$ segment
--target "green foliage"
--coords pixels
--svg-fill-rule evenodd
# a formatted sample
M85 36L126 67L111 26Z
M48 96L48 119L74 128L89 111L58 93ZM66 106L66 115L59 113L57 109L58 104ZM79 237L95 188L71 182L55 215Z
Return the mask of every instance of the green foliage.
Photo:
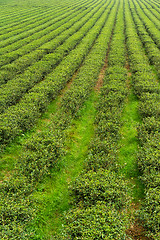
M152 136L148 139L146 141L141 148L139 152L138 160L138 164L140 169L143 173L142 178L145 183L147 186L148 187L156 187L159 185L158 178L157 179L160 166L160 146L159 141L160 137L160 133L155 133L154 135L150 135Z
M24 201L20 205L30 213L30 205L31 207L31 214L33 209L33 214L26 216L24 211L23 217L19 219L19 223L24 225L23 232L27 234L28 225L34 216L34 204L28 205L27 197L31 197L32 192L35 190L36 186L44 177L50 173L50 169L54 167L56 162L59 162L59 158L63 155L64 144L63 131L67 128L86 99L91 91L93 86L97 79L97 78L103 62L98 59L103 59L105 55L106 44L105 40L109 38L107 34L105 38L101 34L85 62L85 63L82 67L80 72L71 88L62 99L59 112L56 115L54 119L50 124L50 128L34 135L30 140L23 144L24 153L22 153L17 163L17 171L20 174L13 176L18 178L19 175L25 177L28 184L31 184L32 188L29 192L27 196L24 196ZM11 119L12 113L16 117L12 119L15 124L6 126L6 129L3 121L1 131L6 134L5 140L3 137L2 142L7 142L14 138L18 131L23 131L22 128L29 127L26 123L28 124L37 119L40 113L44 111L47 105L49 97L53 98L52 95L56 95L70 78L83 60L84 56L86 56L102 29L108 17L106 14L105 10L108 5L107 2L96 14L96 18L91 20L92 24L96 22L94 26L83 39L78 47L72 51L70 55L64 59L62 63L50 77L47 81L41 83L41 90L39 85L37 86L27 95L23 99L20 103L13 107L14 111L12 112L9 110L5 116ZM13 233L12 228L14 224L14 219L11 219L10 224L7 221L5 225L10 227L3 233L8 237L12 232L13 238L17 238L17 233L16 229ZM67 106L65 106L65 99L68 99L69 105L73 107L74 111L67 111ZM11 201L15 201L17 205L21 194L18 191L16 200L11 194ZM10 188L10 183L7 182L8 189L4 195L5 200ZM81 88L81 96L77 89L79 89L79 84ZM74 96L70 97L70 92L75 92ZM4 214L8 211L4 205ZM25 112L24 118L19 113ZM38 68L33 71L38 74ZM10 127L10 133L7 133L8 127ZM103 48L99 43L99 42L103 42ZM33 107L32 109L28 109L28 105ZM84 82L84 73L87 74ZM32 230L29 230L30 234L32 234ZM108 32L111 33L111 27ZM33 111L35 115L33 118ZM28 236L26 235L26 240Z
M156 132L160 132L160 120L158 120L153 116L151 117L144 118L142 123L138 125L137 129L138 131L138 137L141 144L142 146L149 138L152 139L152 134L153 136Z
M159 173L160 105L160 88L155 75L159 76L159 65L160 57L158 49L160 45L159 34L158 16L153 9L147 8L154 3L128 2L123 3L116 1L111 2L104 1L84 2L71 1L71 6L61 0L58 6L55 0L51 7L46 3L28 10L18 8L11 3L12 11L5 13L6 8L2 9L0 44L0 64L1 68L0 79L0 113L0 142L3 147L19 135L33 127L50 102L57 96L81 65L81 69L68 91L62 98L60 105L60 110L49 125L48 130L37 133L22 145L23 151L18 160L14 173L5 181L0 183L0 203L1 207L0 230L2 239L34 239L34 232L28 227L35 216L36 208L32 199L32 194L38 184L46 175L50 175L50 171L60 160L64 153L64 146L65 138L63 133L70 125L73 119L79 116L79 111L90 94L96 82L106 54L107 49L109 46L108 67L96 109L98 113L95 122L95 135L90 145L84 172L73 182L70 188L73 198L74 208L66 214L66 220L65 229L59 239L126 239L126 230L129 220L125 209L129 202L127 184L123 177L118 175L117 155L118 149L119 131L122 125L121 118L128 91L126 84L127 73L124 66L126 61L125 50L125 40L128 51L133 83L134 92L139 100L138 110L143 122L138 127L138 134L140 145L138 156L138 165L142 175L141 178L146 187L146 197L138 214L154 240L159 239L159 183L160 177ZM149 57L149 62L143 50L143 45ZM150 62L155 66L155 73L150 66ZM124 19L125 27L126 39L124 35ZM112 33L112 42L108 41ZM125 13L124 17L122 10L124 6ZM83 58L87 58L82 66ZM131 8L127 11L127 5Z
M87 15L83 20L79 22L79 19L81 19L85 13L78 15L75 20L72 16L71 22L67 23L66 29L62 26L61 28L65 30L62 36L61 34L61 39L57 38L55 40L50 48L50 52L52 52L61 44L67 39L68 40L53 53L48 54L47 59L45 56L45 52L41 50L42 56L40 61L35 61L34 64L24 71L24 73L16 77L1 87L0 92L1 97L0 98L0 106L1 104L0 113L4 112L9 106L13 105L30 89L37 83L41 81L48 73L52 72L58 63L62 60L64 56L68 54L68 52L74 48L84 36L93 26L95 22L101 13L102 10L96 14L95 20L91 19L86 25L85 27L86 28L82 27L87 20ZM6 72L10 72L9 66L6 66ZM72 28L68 28L74 23L72 22L77 22ZM74 34L81 26L80 32ZM31 54L31 62L35 58ZM22 62L24 65L24 61L22 58ZM55 35L56 37L56 32ZM15 70L14 66L13 67Z
M141 146L138 153L138 165L141 172L141 178L145 184L146 190L145 189L146 196L142 204L141 208L139 212L139 217L148 231L150 236L154 239L159 239L159 202L160 198L159 185L160 180L159 171L159 158L160 160L159 151L159 142L160 136L159 131L160 109L160 100L159 96L160 92L160 87L157 81L156 75L153 72L149 62L145 55L145 53L143 50L142 45L137 35L137 31L140 36L145 47L152 61L156 53L151 51L156 48L153 42L147 34L146 31L150 33L150 35L158 45L157 37L156 34L157 30L153 27L153 23L150 22L144 14L147 10L138 10L138 7L136 12L141 11L141 20L145 26L145 31L143 25L138 25L139 20L138 20L134 13L134 9L131 10L133 18L132 21L131 16L126 10L126 22L127 42L127 46L129 50L129 59L131 63L132 71L135 73L133 79L133 86L136 94L139 99L139 112L141 116L143 121L141 125L138 125L138 135L140 142ZM152 47L151 48L149 52L148 47ZM133 20L135 21L136 25L134 24ZM154 62L155 66L156 68L156 62Z
M150 237L155 240L159 239L160 235L159 229L160 221L160 197L159 199L160 193L160 188L158 187L154 187L156 188L150 188L147 190L146 191L146 198L142 205L141 211L139 211L139 216L140 218L143 222L145 226L148 230L148 233Z
M149 94L144 94L139 105L139 111L143 118L148 117L150 117L155 116L153 117L159 118L160 116L160 97L159 97L160 95L156 94L152 94L148 93Z
M55 239L87 239L85 240L94 239L104 239L108 240L117 239L123 240L127 238L126 237L125 230L128 225L128 222L125 216L125 214L119 213L113 206L107 205L107 206L102 202L98 201L97 204L91 207L85 208L81 208L81 206L72 210L70 210L66 216L66 220L67 226L63 233L58 237Z
M129 205L130 200L128 196L128 190L127 183L122 176L119 176L117 172L116 155L119 130L121 124L120 120L121 112L123 108L124 101L127 95L126 80L126 72L123 65L125 61L124 48L120 51L116 51L119 45L119 38L117 38L117 34L122 34L121 29L123 26L123 19L121 13L117 11L115 25L115 29L113 35L113 43L111 46L111 53L109 53L110 60L110 64L112 64L112 60L117 59L115 67L108 68L103 84L97 107L97 113L95 135L90 145L89 152L86 161L85 169L75 181L71 185L70 189L73 200L74 207L66 216L66 223L60 237L62 239L125 239L126 235L125 231L128 226L129 219L124 208ZM122 46L124 46L124 38L120 38ZM122 62L118 60L121 55ZM125 212L125 216L124 218L123 211ZM122 21L119 23L119 19Z
M130 8L135 25L136 29L141 40L144 46L150 60L150 61L155 67L157 71L159 76L160 72L159 68L160 60L160 56L158 48L159 45L160 47L160 42L158 38L159 33L158 29L155 28L154 25L157 21L154 18L153 22L148 19L146 19L145 11L147 11L142 8L138 6L137 7L134 1L134 7L132 8ZM153 16L151 13L150 15L151 19Z
M38 133L34 135L34 137L24 144L23 147L24 153L23 151L17 162L15 173L5 182L1 183L1 197L0 195L1 203L1 219L0 217L1 226L0 230L2 235L5 239L28 239L32 231L28 232L27 227L32 220L35 214L34 203L32 199L31 195L35 188L38 182L43 179L45 175L49 174L49 169L54 166L56 161L63 155L62 146L62 135L60 135L51 129L49 131L45 131L42 133Z
M127 193L128 189L126 181L124 180L122 176L118 176L116 175L118 174L113 171L100 169L95 172L93 171L89 171L86 173L82 173L74 182L70 187L71 193L73 197L73 201L75 205L79 202L85 207L91 207L91 206L96 204L96 202L101 201L110 206L114 205L114 207L118 210L127 207L129 204Z
M45 109L49 102L54 99L60 91L70 79L73 74L80 65L87 54L91 48L94 42L101 30L107 17L104 11L108 5L106 5L96 13L95 18L91 19L87 27L88 34L83 38L80 44L65 58L63 60L59 66L55 69L53 73L49 74L47 78L43 81L38 84L29 91L16 105L9 108L0 117L0 133L1 143L5 144L13 139L22 132L32 127ZM97 62L99 67L102 63L99 59L95 50L95 54L88 61L88 66L92 63L97 64ZM86 76L85 87L81 84L81 95L85 94L86 89L86 97L88 92L87 89L87 78ZM36 63L37 67L34 71L34 73L37 69L37 74L41 73L45 70L46 72L45 66L39 69L38 69L38 65L44 63L41 61ZM98 74L97 68L96 66L94 74L90 76L90 80L94 75ZM77 85L77 92L74 90L78 96L74 99L78 99L79 94ZM82 70L86 73L89 71L88 67ZM5 95L8 102L9 103L8 95L9 94ZM48 61L44 61L46 63L50 65L52 64ZM35 74L31 74L34 78L36 82ZM73 40L73 46L75 46L75 42ZM75 107L75 102L71 106ZM23 84L27 84L25 80ZM82 32L86 31L84 28ZM5 103L1 106L4 107ZM15 92L15 96L17 100L16 94ZM83 37L80 33L81 38ZM93 29L91 27L94 25ZM85 75L82 73L83 77ZM91 84L90 88L93 86ZM10 97L12 98L12 93ZM3 97L1 96L1 97L3 101ZM70 99L73 101L73 98ZM16 85L18 84L16 81ZM79 40L76 41L79 42ZM68 96L69 99L69 93Z
M0 201L1 207L0 230L2 239L27 239L30 235L29 231L27 233L26 227L28 224L32 219L35 213L35 212L31 198L29 196L32 190L32 185L28 183L27 178L23 177L20 175L15 175L12 177L7 181L0 185Z

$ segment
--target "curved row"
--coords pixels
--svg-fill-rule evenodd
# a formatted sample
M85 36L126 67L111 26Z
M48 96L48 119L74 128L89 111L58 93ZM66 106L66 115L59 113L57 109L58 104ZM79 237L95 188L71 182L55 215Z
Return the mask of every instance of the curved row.
M16 74L21 74L18 78L23 77L23 72L27 70L26 68L41 60L45 55L51 53L69 37L75 32L82 26L87 22L90 15L90 12L94 14L94 12L99 10L98 9L102 6L97 6L97 8L95 4L95 10L90 9L90 8L76 16L75 18L69 16L68 20L71 19L66 25L65 21L68 19L63 19L64 25L58 28L54 31L48 34L48 30L44 30L47 34L47 38L46 35L26 45L18 50L13 52L13 54L9 53L9 57L7 59L4 55L4 57L5 58L1 59L1 64L3 62L14 61L11 63L6 65L1 68L0 81L1 85L6 83L8 81L13 78L17 78ZM17 60L13 61L13 59L19 57ZM61 31L63 31L63 34L61 34ZM61 23L58 23L58 27L59 25ZM76 24L76 20L77 22L77 27ZM32 67L28 68L31 69ZM56 23L55 26L56 28Z
M12 6L11 10L7 5L4 9L2 4L1 11L2 13L2 7L6 16L2 17L1 21L0 30L3 29L13 26L13 27L29 20L34 16L37 12L40 13L46 12L54 9L60 9L64 7L68 7L68 1L63 1L61 5L60 3L46 6L40 4L36 6L33 6L33 8L28 9L28 7L26 6L22 8L21 6L16 5L14 9ZM84 0L83 0L83 2L87 2Z
M153 6L152 2L148 3L148 1L140 1L144 4L142 5L145 5L148 10L158 19L160 20L160 14L159 16L160 12L158 8Z
M30 129L35 123L41 114L46 108L48 104L51 100L55 98L58 93L64 86L79 66L89 51L102 28L107 18L109 13L113 7L113 4L110 3L110 8L102 14L101 18L97 21L94 27L83 39L76 49L71 52L51 74L43 81L35 86L30 93L26 94L24 98L15 106L9 108L5 113L0 115L0 129L1 143L7 143L13 139L22 132L23 132L27 129Z
M23 23L19 25L14 28L13 27L9 28L9 26L7 29L3 30L0 31L0 41L4 40L1 42L0 47L1 48L5 47L8 44L10 44L33 34L37 31L37 32L46 27L49 26L54 23L54 18L63 14L68 11L66 10L68 9L60 9L59 11L55 11L55 13L51 8L51 10L47 12L42 12L44 13L35 16L30 20L26 22L28 23ZM17 39L12 39L15 37ZM44 27L43 25L44 23ZM68 10L69 12L69 9Z
M145 193L146 195L139 212L139 216L142 222L147 229L151 237L156 240L159 238L159 215L158 217L160 195L159 192L159 162L159 135L160 107L160 87L152 71L152 69L146 57L142 46L138 36L136 32L135 26L131 17L128 4L125 9L126 32L127 40L127 44L129 55L129 59L132 72L134 73L133 78L133 83L134 91L137 96L139 100L139 113L142 119L142 124L139 125L138 130L138 134L139 138L140 146L138 157L138 162L139 168L142 174L142 179L146 186Z
M143 23L147 31L150 35L157 45L160 50L160 30L159 32L160 28L158 27L157 29L155 26L156 23L155 22L150 20L147 15L145 11L144 13L144 9L141 9L138 4L137 5L135 1L132 1L132 3L133 3L138 15L139 15L139 17ZM156 26L158 25L159 27L159 22L160 21L156 20L157 24Z
M63 14L63 11L61 15L52 20L52 24L50 25L46 28L42 28L42 31L38 32L33 29L33 31L31 30L28 34L25 32L19 35L25 36L21 38L22 37L18 35L17 37L17 41L16 42L16 37L11 37L11 39L7 39L6 42L6 46L0 49L0 53L2 54L9 53L18 49L29 43L31 45L33 40L38 40L36 39L48 35L53 34L52 30L53 31L65 24L65 23L71 19L71 16L74 17L74 15L78 14L83 11L77 7L77 8L70 9L72 10ZM6 57L6 56L2 57L2 61L4 57L4 61ZM3 41L2 44L5 44L5 41ZM32 33L33 32L33 36L32 34L30 34L30 32ZM49 38L49 36L45 37L48 38ZM13 38L13 42L12 44L12 40ZM11 44L10 42L11 40ZM56 25L53 25L54 24ZM47 39L46 40L47 42ZM10 55L9 56L10 58Z
M122 5L120 5L112 40L108 57L108 67L99 99L95 124L96 129L94 138L92 141L86 161L86 165L84 170L75 180L70 187L71 195L73 199L72 203L73 207L66 215L65 219L66 221L63 232L55 239L108 239L126 239L126 234L125 232L128 226L129 220L126 213L126 208L128 207L129 203L127 184L123 176L118 174L117 162L117 147L116 147L119 136L120 120L125 98L126 98L127 94L126 80L127 76L126 71L124 67L125 63L125 48L123 31L124 29Z
M21 75L14 79L13 79L3 86L1 87L0 92L1 97L0 98L1 107L0 110L1 113L5 111L10 105L14 105L22 96L38 82L40 82L44 78L46 74L53 71L53 70L56 66L63 58L68 53L74 48L87 33L90 29L94 28L94 25L96 22L101 16L105 10L107 6L104 6L97 11L93 19L92 18L82 27L83 25L86 21L86 17L89 18L90 14L83 19L76 23L69 29L61 35L60 36L61 41L63 37L63 36L68 37L69 37L69 39L65 41L65 43L61 46L52 54L47 54L42 60L37 62ZM52 48L53 46L53 41L52 43ZM73 23L74 19L72 19ZM60 41L58 41L59 45ZM79 31L76 33L74 32Z
M151 63L154 65L159 77L160 77L160 67L159 69L160 63L160 52L157 46L151 38L146 31L146 30L143 24L139 18L134 10L134 8L130 8L133 20L134 20L135 26L139 36L145 48Z
M86 6L86 2L83 6L83 2L79 2L79 3L72 5L74 6L61 8L60 9L59 11L51 9L50 11L43 12L41 15L35 16L29 21L26 22L28 23L24 23L20 24L18 29L14 30L14 27L8 28L4 30L4 34L2 30L1 31L0 40L3 40L3 42L1 42L0 47L3 54L4 52L3 48L7 46L23 39L31 36L42 29L42 30L45 28L50 26L60 19L62 19L66 16L63 14L68 13L67 15L71 14L75 11L77 11L84 6ZM92 2L88 2L88 8ZM5 34L5 31L7 31L9 32ZM55 20L56 16L57 18L55 22ZM71 11L70 13L68 12ZM16 28L18 27L17 25Z
M56 161L61 157L63 145L62 146L63 130L70 124L71 120L75 117L76 113L91 91L95 83L104 60L107 44L106 46L106 41L109 37L111 33L113 25L113 21L115 14L116 8L114 7L107 11L112 11L97 41L85 61L74 84L71 87L70 91L77 92L76 103L74 98L70 99L70 94L66 93L65 100L68 95L71 106L73 101L75 108L74 114L71 110L66 114L67 109L64 107L63 100L61 109L54 118L49 127L44 132L38 133L31 139L24 144L25 151L21 156L18 163L17 175L13 176L8 182L2 184L0 194L1 194L2 214L1 214L3 226L2 236L6 236L8 237L13 236L17 239L27 239L34 235L34 230L27 232L26 224L30 223L34 216L34 204L33 204L30 196L35 187L37 182L44 177L44 175L48 173L49 169L54 167ZM79 82L82 90L85 89L81 94L81 98L79 98L79 92L75 90L78 88ZM97 22L97 29L100 23L101 22ZM110 26L108 30L108 23L110 23ZM92 61L93 57L96 61ZM85 75L85 81L83 80Z
M139 2L136 0L137 6L139 6L139 9L143 9L142 10L146 16L147 16L149 20L155 24L155 27L159 29L160 31L159 23L159 19L160 21L159 16L156 17L150 10L151 7L149 6L150 7L145 7L144 3L141 1Z
M38 12L42 12L43 14L44 10L45 9L40 9L40 7L36 9L28 9L28 8L24 10L20 9L19 10L17 14L17 9L16 10L15 9L16 13L11 14L10 12L8 13L5 9L6 15L7 16L4 16L1 20L0 31L1 29L5 29L9 26L11 26L18 25L20 21L21 22L29 20L30 17L31 18ZM10 16L10 17L8 16L9 14ZM29 17L28 16L29 14Z
M13 29L13 31L20 28L21 24L23 26L27 25L27 22L33 21L34 18L35 20L38 16L40 17L44 15L45 13L48 14L52 11L54 11L54 9L52 8L45 9L41 8L43 9L35 9L31 15L30 12L23 17L23 13L22 16L17 17L16 16L14 20L14 17L10 19L10 21L9 22L9 17L5 17L7 18L4 20L4 26L3 24L0 28L0 34L1 32L1 31L7 34L8 30L12 31ZM57 9L56 7L57 11L61 11L63 8L62 6L62 9L58 7ZM65 5L64 10L66 7Z
M153 7L158 9L159 7L160 9L160 6L159 2L155 1L154 2L153 0L149 2L153 5L151 6L155 6Z

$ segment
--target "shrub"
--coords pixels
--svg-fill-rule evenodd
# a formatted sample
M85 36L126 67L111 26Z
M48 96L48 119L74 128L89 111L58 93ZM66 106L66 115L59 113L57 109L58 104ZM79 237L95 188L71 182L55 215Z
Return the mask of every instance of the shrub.
M118 176L118 174L113 171L109 170L106 170L100 169L95 172L91 170L86 173L82 173L74 182L70 187L73 198L73 202L74 201L76 205L78 202L82 202L82 204L86 207L96 204L97 201L102 201L107 205L113 205L117 209L121 209L129 205L129 200L127 196L127 183L123 178L122 176Z
M115 239L124 240L126 239L126 235L125 231L128 225L128 221L127 221L125 216L121 213L120 213L114 208L111 210L110 206L106 206L103 202L96 202L98 203L94 206L85 209L80 206L70 211L66 216L66 223L64 232L61 235L59 239L77 239L82 240L80 239L91 240L89 239L95 240L102 239L111 240Z

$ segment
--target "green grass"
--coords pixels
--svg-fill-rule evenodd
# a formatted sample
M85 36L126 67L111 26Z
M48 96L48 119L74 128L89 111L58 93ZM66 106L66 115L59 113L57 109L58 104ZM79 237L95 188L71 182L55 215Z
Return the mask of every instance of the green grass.
M41 130L42 130L46 128L46 123L45 119L50 119L52 113L53 115L57 110L58 106L57 102L58 104L60 97L59 95L54 101L49 104L47 109L45 113L43 113L41 117L38 121L35 127L34 127L30 130L26 131L25 133L20 136L16 137L6 148L0 155L1 160L0 169L0 180L4 178L5 176L9 174L10 171L13 171L18 157L21 154L22 150L22 146L25 141L30 138L32 138L30 137L40 129Z
M0 166L0 180L4 178L6 174L7 176L8 174L8 172L14 170L15 165L18 157L21 153L22 151L22 146L24 142L30 138L31 138L31 136L39 130L44 131L42 130L46 128L47 120L50 121L52 115L58 111L60 100L61 102L62 94L64 94L68 89L68 85L66 85L63 90L61 90L60 94L48 105L46 111L42 114L41 118L37 121L37 123L32 129L27 131L20 136L16 137L10 144L8 144L4 151L0 154L1 163Z
M136 158L137 160L138 145L137 132L136 128L137 124L141 121L138 112L137 107L138 109L138 101L135 95L131 92L128 97L125 109L124 110L122 118L123 125L121 129L121 135L120 146L121 146L119 154L119 162L122 167L121 172L125 174L126 178L130 180L132 186L134 186L132 190L131 194L134 199L135 203L144 197L144 187L139 179L140 173L138 169L137 163Z
M94 105L97 99L97 94L93 92L90 98L86 101L84 106L80 112L80 117L72 122L72 126L67 130L67 138L66 145L69 152L61 159L61 163L58 169L53 169L50 176L45 179L42 183L38 185L38 190L34 193L33 198L38 200L39 204L37 206L39 210L36 218L36 222L33 227L39 234L39 239L50 239L56 232L60 231L64 222L64 214L70 207L70 197L69 193L68 188L69 183L75 179L83 169L83 163L87 154L89 143L94 133L93 123L95 118L96 112Z

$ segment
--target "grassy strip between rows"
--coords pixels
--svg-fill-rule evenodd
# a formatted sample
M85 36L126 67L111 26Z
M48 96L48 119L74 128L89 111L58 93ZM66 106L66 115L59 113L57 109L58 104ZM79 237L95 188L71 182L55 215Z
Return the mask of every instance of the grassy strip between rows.
M6 141L6 138L11 140L21 132L21 133L32 126L40 116L45 109L49 102L54 99L57 94L63 87L75 71L79 66L91 48L100 32L114 4L110 2L106 2L105 7L100 11L102 12L97 12L97 17L98 19L94 26L82 40L78 46L66 57L62 61L52 73L48 75L47 79L46 79L38 84L27 93L15 106L11 106L4 114L5 116L0 115L0 134L2 143ZM45 64L41 62L41 67L36 69L38 75L39 77L39 69L42 75L43 72L44 74L44 70L49 63L49 70L52 63L52 59L48 59ZM108 11L104 12L106 7L110 5L112 7ZM35 74L31 73L34 81L36 77ZM22 82L25 83L25 81Z
M133 21L129 7L128 1L127 1L124 9L125 13L126 33L126 41L129 54L129 61L132 73L134 73L132 77L132 81L135 95L136 95L139 101L138 106L138 111L142 121L137 127L137 133L139 144L138 152L137 157L137 161L138 167L141 173L141 179L145 186L145 197L141 203L141 207L139 211L138 210L139 217L142 222L148 233L148 237L156 240L160 238L159 223L159 212L160 190L160 171L159 173L160 165L160 147L159 143L160 135L160 86L147 58L141 42L137 34L135 25Z
M126 79L126 71L124 67L125 61L124 43L123 28L122 5L120 3L117 15L108 57L108 62L109 66L106 72L106 76L103 80L104 84L98 99L96 118L94 122L95 129L94 136L90 144L83 171L79 175L70 185L69 189L72 197L72 207L66 214L64 228L62 232L54 239L83 239L87 240L94 239L126 239L126 235L125 231L129 222L129 217L126 210L130 201L127 192L127 182L122 174L119 174L117 160L117 141L119 138L120 118L127 92L125 81ZM118 47L120 42L121 49Z
M5 152L4 152L0 155L1 159L0 172L0 181L6 177L7 177L8 174L10 174L9 172L14 170L16 162L16 160L21 154L23 150L22 147L25 142L30 138L32 137L32 135L39 131L40 128L42 132L46 127L46 119L50 119L52 113L52 116L55 112L56 113L59 100L60 100L60 94L56 99L49 104L46 111L42 114L41 118L39 119L37 123L32 129L25 132L25 133L18 137L11 143L6 147Z
M68 138L66 144L67 149L67 153L61 160L59 168L55 169L55 168L51 171L51 175L45 179L42 183L38 185L37 190L33 195L33 198L38 201L38 205L39 210L35 220L35 223L32 227L37 230L40 238L44 239L48 239L62 228L64 221L64 214L70 207L70 197L68 189L68 186L71 181L74 181L75 177L82 171L83 167L84 160L86 156L90 140L94 132L93 124L96 114L96 110L94 106L97 100L98 96L94 91L85 103L82 109L79 114L79 119L72 121L72 125L67 131Z
M104 60L107 47L106 42L108 43L114 23L113 19L116 14L117 4L115 4L109 16L107 14L100 20L101 25L94 32L98 38L95 43L90 53L86 58L85 62L70 88L63 97L60 106L60 111L56 113L56 115L45 130L38 132L30 139L23 144L23 152L18 160L17 169L13 177L12 175L9 180L1 184L1 201L2 209L1 220L3 227L1 230L2 235L2 239L28 239L35 236L34 231L28 231L26 228L35 215L34 204L31 198L31 195L36 188L39 181L41 181L60 160L63 153L64 137L64 130L68 128L73 119L76 118L79 109L81 109L85 101L89 96L96 81ZM107 21L112 20L108 29Z
M42 131L42 124L41 120L39 120L37 126L30 131L28 131L23 134L23 136L18 137L6 148L5 152L2 156L1 163L1 174L2 176L5 175L5 171L3 170L8 170L6 171L13 169L15 161L15 159L19 154L21 150L21 145L23 145L23 142L32 135L32 133L36 131L37 129L41 129ZM42 116L42 120L46 118L51 114L49 113L55 113L57 110L56 106L58 105L56 104L60 97L58 97L47 107L48 109ZM74 59L75 61L75 58Z
M37 51L30 54L20 59L20 63L16 62L7 66L5 71L3 71L1 76L4 82L5 79L2 74L9 80L10 77L14 79L9 81L0 88L0 105L1 103L0 111L1 113L6 111L8 107L14 105L31 89L38 83L47 78L48 74L53 72L53 71L60 63L64 58L65 56L69 55L70 51L77 47L77 46L92 28L100 15L99 11L99 15L95 14L95 20L90 19L90 12L88 15L88 10L75 16L77 17L72 19L70 24L67 22L69 29L64 29L63 37L60 36L49 43L52 45L52 50L50 49L52 53L46 55L45 51L37 55ZM16 77L16 72L21 72L22 69L22 74ZM95 11L93 9L92 14L94 15ZM12 69L10 72L10 68ZM26 67L31 66L28 68Z
M119 158L119 162L122 167L121 172L126 175L126 179L130 179L133 188L131 191L131 197L132 195L134 201L136 202L141 201L141 200L144 196L144 188L139 178L140 174L137 164L138 139L137 138L137 125L140 121L140 118L138 112L138 100L132 91L131 91L128 96L128 97L124 111L121 119L123 123L122 127L120 132L122 136L120 142L119 141L121 148L120 147Z

